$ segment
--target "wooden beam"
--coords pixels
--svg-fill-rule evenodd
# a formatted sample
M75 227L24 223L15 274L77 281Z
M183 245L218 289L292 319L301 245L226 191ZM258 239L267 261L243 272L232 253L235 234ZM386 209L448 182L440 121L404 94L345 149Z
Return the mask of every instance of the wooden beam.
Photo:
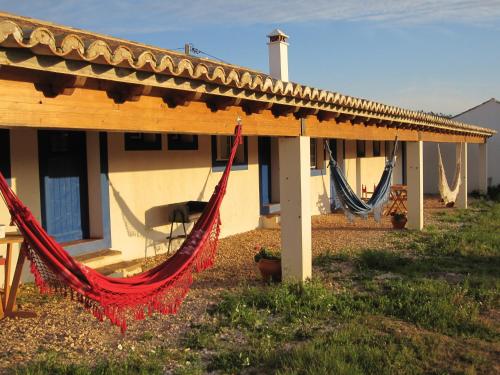
M322 122L314 118L307 119L307 123L305 135L316 138L335 138L351 140L394 140L397 134L400 140L409 141L418 140L418 133L406 130L399 130L392 128L379 127L379 128L371 126L367 128L363 123L355 124L351 124L351 122L344 122L340 123L336 121L324 121Z
M394 140L396 136L402 141L416 141L421 140L427 142L455 142L484 143L483 137L460 136L436 133L434 132L419 132L415 130L390 127L386 127L366 126L362 123L353 125L349 122L340 123L334 120L326 121L321 121L315 118L309 118L307 122L304 135L316 138L335 138L353 140Z
M464 136L465 135L449 134L436 133L426 132L421 132L421 140L425 142L448 142L459 143L463 142L472 143L484 143L484 139L482 137Z
M160 97L141 96L139 101L117 104L108 99L105 90L78 89L70 96L59 96L55 98L47 98L40 92L36 91L31 83L19 81L0 80L0 127L17 127L132 132L158 132L233 135L237 117L241 116L243 125L243 134L250 136L300 136L300 121L291 116L276 118L268 110L258 115L246 115L240 107L231 107L224 111L213 112L202 102L194 101L188 107L180 106L171 109Z

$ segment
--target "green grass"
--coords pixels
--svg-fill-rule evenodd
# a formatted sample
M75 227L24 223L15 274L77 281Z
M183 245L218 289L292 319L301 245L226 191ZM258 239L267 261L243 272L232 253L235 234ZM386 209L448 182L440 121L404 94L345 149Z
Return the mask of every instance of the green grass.
M237 293L226 294L213 313L217 320L215 331L224 332L224 340L214 340L208 345L216 354L210 359L207 369L236 374L244 369L283 374L316 374L469 373L492 373L496 356L500 351L498 325L488 318L488 313L499 309L500 281L498 277L500 204L481 203L468 211L453 211L439 216L439 223L423 232L406 232L403 240L396 234L394 239L398 246L388 246L388 250L364 249L356 253L324 254L314 260L315 268L325 271L319 280L301 285L277 285L263 288L259 287L243 288ZM341 264L347 262L354 266L355 272L347 279L332 280L332 270L337 270ZM227 343L227 337L237 338L238 345ZM405 329L393 329L399 325Z
M105 361L96 365L63 365L58 358L50 356L17 369L18 374L92 374L163 373L166 361L175 361L177 374L199 374L209 371L221 373L336 374L494 374L500 353L500 328L497 319L500 307L500 203L480 201L468 211L455 210L437 215L438 222L422 232L402 231L385 238L386 249L352 249L338 253L328 252L314 259L315 280L302 284L282 284L256 287L242 286L236 291L222 293L220 302L210 311L203 324L195 323L180 341L178 349L183 354L173 358L163 352L144 358L137 356L118 362ZM143 340L150 340L154 333L144 332Z
M69 364L64 361L55 353L47 353L44 357L25 366L21 366L15 369L15 374L24 375L41 375L45 374L58 375L89 375L94 374L105 375L152 374L164 374L163 356L159 355L151 355L146 358L142 358L138 356L132 356L119 361L113 361L105 360L93 365L82 363L77 364L73 363Z

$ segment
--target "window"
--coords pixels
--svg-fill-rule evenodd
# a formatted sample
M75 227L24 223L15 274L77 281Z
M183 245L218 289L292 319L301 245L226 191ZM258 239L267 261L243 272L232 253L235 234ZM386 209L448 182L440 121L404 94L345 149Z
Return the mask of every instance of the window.
M315 139L311 139L310 142L310 168L312 169L316 169L318 168L317 153L317 140Z
M0 129L0 171L9 182L11 176L10 157L10 143L9 130Z
M322 146L321 149L317 149L323 144L316 139L310 138L310 162L311 176L323 175L326 174L326 165L324 161L326 155ZM323 152L320 151L323 150Z
M367 142L358 140L356 141L357 151L357 157L365 157L366 155L366 143Z
M212 166L214 171L222 171L225 167L229 158L234 138L233 136L212 136ZM233 164L233 169L235 170L248 168L248 142L247 137L243 137L243 144L238 147Z
M381 156L381 142L379 141L373 141L373 155L374 157L378 157Z
M125 133L125 150L128 151L151 150L162 150L161 134L149 133Z
M190 134L168 134L168 150L198 150L198 136Z

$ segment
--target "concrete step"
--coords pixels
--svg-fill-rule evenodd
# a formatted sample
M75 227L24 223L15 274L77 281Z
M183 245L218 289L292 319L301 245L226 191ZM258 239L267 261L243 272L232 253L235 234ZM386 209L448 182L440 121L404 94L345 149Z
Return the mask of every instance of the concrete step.
M107 265L103 267L97 268L96 271L104 275L114 277L126 277L134 275L142 272L142 266L143 258L139 259L131 260L127 261L123 261L116 263Z
M280 228L280 221L281 217L279 212L276 214L262 215L260 218L261 227L267 229L276 229Z
M121 251L109 249L102 249L100 250L83 254L75 257L76 260L82 263L91 268L97 268L106 266L110 264L115 263L119 260L122 253Z

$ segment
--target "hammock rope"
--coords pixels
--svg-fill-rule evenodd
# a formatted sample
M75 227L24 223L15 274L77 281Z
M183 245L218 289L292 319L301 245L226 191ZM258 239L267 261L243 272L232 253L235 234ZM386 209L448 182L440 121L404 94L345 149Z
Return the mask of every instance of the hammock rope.
M437 145L438 155L438 176L439 192L442 199L445 205L455 204L457 198L461 184L461 175L462 153L462 149L461 145L457 145L459 151L456 162L455 169L455 173L451 188L449 185L442 158L442 156L439 144Z
M393 171L396 161L398 142L396 137L391 158L387 161L381 177L370 199L366 202L356 195L350 186L342 170L333 156L327 140L325 140L325 146L329 155L330 160L329 165L331 171L335 192L335 200L336 206L341 208L349 220L352 221L356 215L367 219L369 214L373 212L376 222L380 221L383 208L389 199L390 195L390 189Z
M101 322L107 317L111 323L120 327L124 334L127 327L127 320L132 318L138 320L154 313L175 314L187 293L193 281L193 273L201 271L213 265L220 231L220 207L226 191L229 175L238 147L242 141L240 120L235 129L235 135L227 165L203 213L184 242L176 253L164 262L149 270L129 278L114 278L105 276L73 259L41 226L30 211L10 188L0 172L0 191L9 210L13 224L17 226L24 239L21 250L28 258L36 284L41 293L55 293L67 295L81 303Z

